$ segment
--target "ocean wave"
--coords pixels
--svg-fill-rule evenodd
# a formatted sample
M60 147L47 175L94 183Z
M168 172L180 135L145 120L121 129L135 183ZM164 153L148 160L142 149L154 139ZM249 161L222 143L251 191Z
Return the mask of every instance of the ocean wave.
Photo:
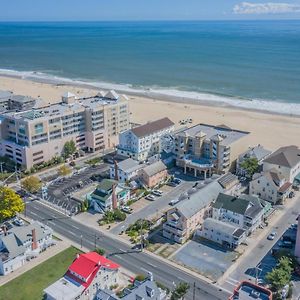
M0 69L0 75L31 80L39 82L54 84L63 84L88 87L107 90L113 89L119 92L139 96L143 96L155 99L159 99L168 101L187 102L218 106L226 106L250 110L261 111L270 113L296 116L300 116L300 104L290 102L276 101L257 99L250 99L229 95L216 94L205 92L184 91L176 88L148 87L140 87L127 84L123 84L94 81L87 81L83 79L74 79L66 78L38 71L19 71L4 69ZM48 71L52 73L51 70Z

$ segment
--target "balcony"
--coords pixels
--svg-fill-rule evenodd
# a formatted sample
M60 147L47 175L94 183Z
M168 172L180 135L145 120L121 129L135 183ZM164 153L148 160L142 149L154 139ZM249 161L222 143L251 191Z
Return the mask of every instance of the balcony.
M181 230L183 229L173 227L170 222L171 221L167 221L167 222L163 224L163 230L165 230L175 235L182 236L184 236L186 234L186 230Z

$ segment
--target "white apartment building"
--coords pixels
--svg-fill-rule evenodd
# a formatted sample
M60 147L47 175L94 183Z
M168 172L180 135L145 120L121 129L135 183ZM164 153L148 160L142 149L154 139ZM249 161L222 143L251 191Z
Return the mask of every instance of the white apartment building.
M66 142L72 140L76 143L77 148L92 152L114 147L118 142L118 134L129 129L129 122L128 101L126 96L120 96L112 91L103 96L99 94L93 97L76 99L75 95L67 92L62 98L62 103L50 105L46 107L18 112L9 112L0 114L0 156L7 156L18 164L28 169L35 165L45 162L56 156L60 156Z
M175 125L169 118L164 118L154 121L150 122L140 126L133 128L121 133L119 137L118 153L125 156L132 158L139 161L145 161L150 157L161 152L161 138L165 135L169 134L174 131Z

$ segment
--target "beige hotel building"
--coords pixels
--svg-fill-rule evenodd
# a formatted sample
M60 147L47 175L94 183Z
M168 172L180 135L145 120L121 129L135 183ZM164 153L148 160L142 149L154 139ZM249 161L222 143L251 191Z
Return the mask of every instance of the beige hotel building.
M119 133L129 129L129 120L128 101L127 97L123 95L118 95L115 91L110 91L105 94L100 93L93 97L81 98L77 99L72 93L66 93L62 98L62 102L41 108L18 112L2 112L0 116L0 156L7 156L19 164L28 169L35 165L45 162L56 156L60 156L66 142L72 140L76 143L77 148L91 152L114 147L118 142L118 137Z

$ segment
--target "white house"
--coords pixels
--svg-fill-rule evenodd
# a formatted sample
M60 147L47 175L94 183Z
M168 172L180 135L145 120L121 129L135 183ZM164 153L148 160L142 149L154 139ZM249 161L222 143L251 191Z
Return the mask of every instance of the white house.
M264 159L266 159L272 152L266 149L261 145L258 145L254 147L251 147L245 152L238 156L236 168L236 174L242 176L247 176L247 171L240 165L244 164L242 163L248 159L253 158L257 160L260 167L261 167L262 164Z
M118 154L132 158L139 161L145 161L150 157L157 154L161 152L161 137L174 131L175 125L169 118L162 118L128 130L119 134L119 144L117 148Z
M246 238L246 231L238 226L228 222L226 222L211 218L204 219L204 221L200 229L196 231L196 235L200 236L206 239L210 240L223 246L231 248L235 248L243 242Z
M271 169L271 170L259 173L253 175L253 179L249 185L249 193L254 195L258 195L262 199L271 202L273 205L280 201L284 201L288 196L291 191L292 183L288 181L286 177L279 173L278 173L276 169Z
M0 275L6 275L14 271L23 266L26 262L28 257L29 258L38 256L40 252L44 250L53 244L52 235L52 231L49 227L38 222L35 222L29 225L20 227L15 227L8 231L5 230L4 235L0 236Z
M279 149L269 156L263 161L263 171L277 170L276 172L286 178L287 182L293 183L296 176L300 174L300 150L297 146L291 145L293 146L288 146L279 148Z
M119 281L120 274L119 265L95 252L89 252L91 253L79 254L70 266L64 276L44 290L45 295L45 299L50 300L93 300L99 289L109 289L112 285L116 285Z
M211 216L214 219L223 221L231 223L241 228L245 229L249 233L253 231L262 223L264 216L265 211L260 199L256 196L242 195L238 196L238 197L221 193L220 193L216 200L212 205Z
M131 159L133 158L129 158L125 160L120 162L116 162L116 163L110 166L110 178L113 179L117 179L118 181L123 183L133 181L131 180L136 180L139 176L139 172L144 166L144 165L135 160Z

